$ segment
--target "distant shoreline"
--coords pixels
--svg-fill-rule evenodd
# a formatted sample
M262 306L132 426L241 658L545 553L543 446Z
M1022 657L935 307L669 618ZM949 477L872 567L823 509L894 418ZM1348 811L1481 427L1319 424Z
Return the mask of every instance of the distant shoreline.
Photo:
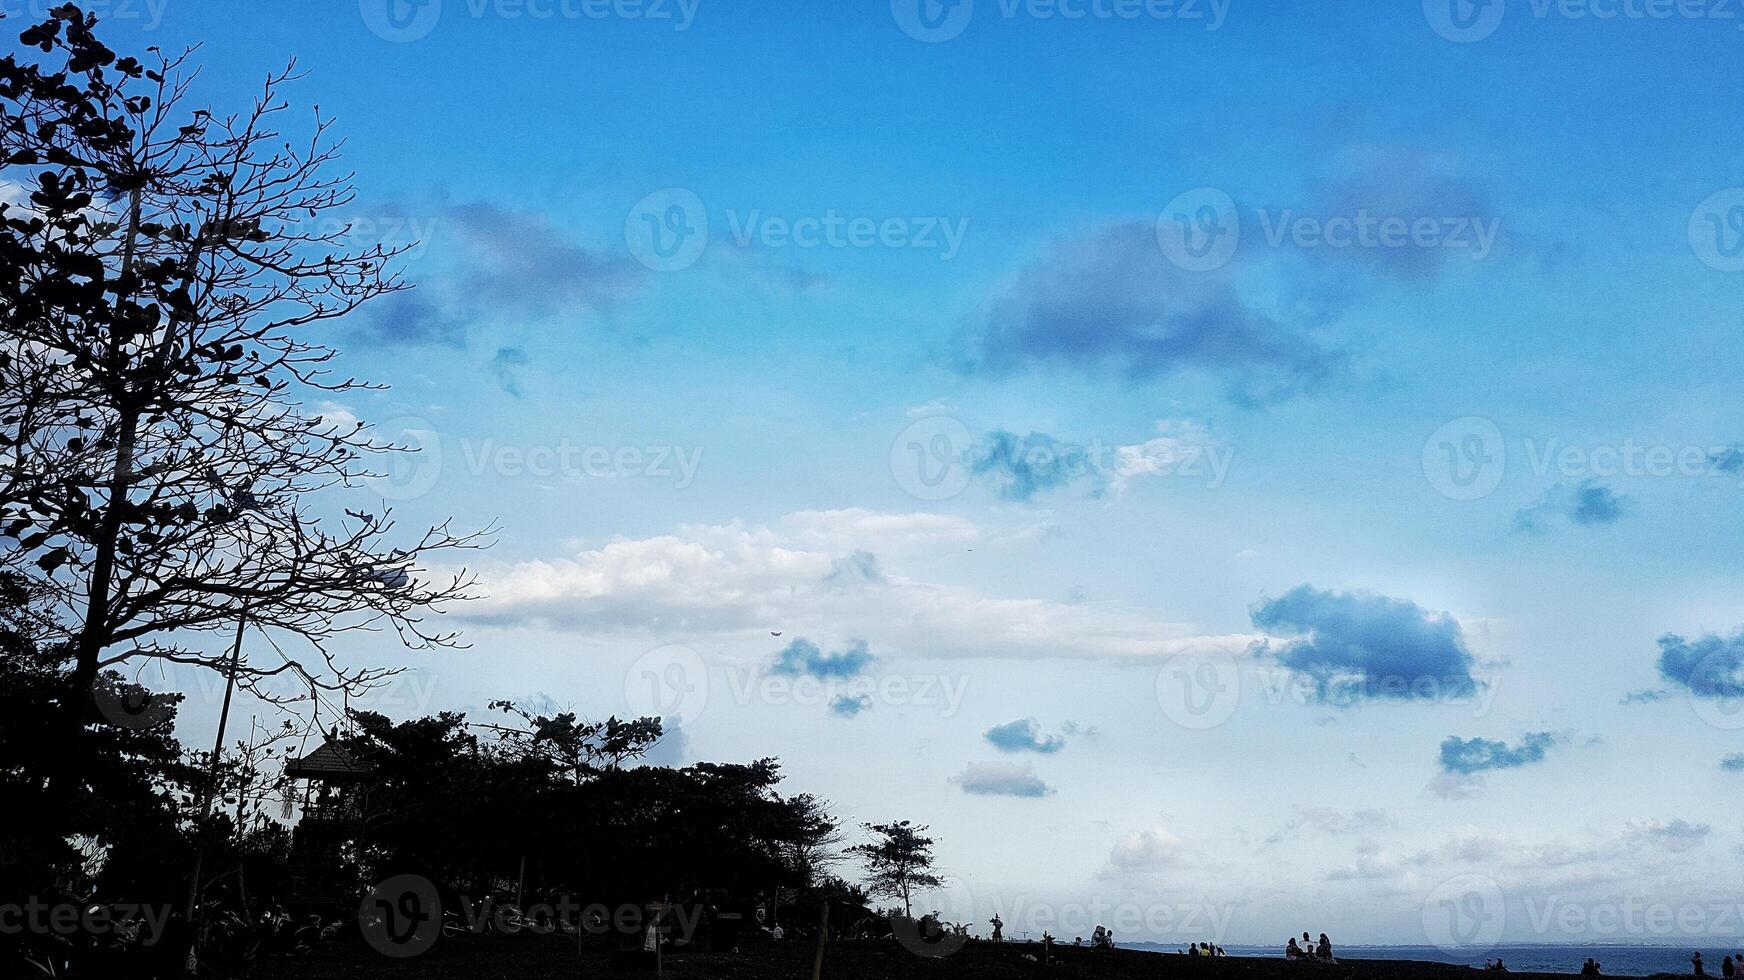
M973 940L943 956L923 956L888 938L875 940L833 940L825 948L823 980L999 980L1035 976L1045 954L1050 960L1046 976L1063 980L1417 980L1477 980L1482 969L1441 961L1356 955L1330 963L1298 963L1242 945L1227 957L1189 957L1155 944L1119 944L1113 951L1056 943L1047 955L1036 939ZM646 978L651 973L635 954L595 947L579 952L567 938L520 936L446 942L415 960L391 960L363 948L323 950L309 957L260 963L253 975L261 980L294 980L316 975L332 980L475 980L481 977L512 977L518 980L572 980L579 966L585 976ZM744 943L738 952L673 951L665 956L663 974L669 980L809 980L816 947L810 940ZM1576 975L1586 956L1601 949L1570 944L1498 946L1490 952L1510 962L1509 980L1540 977L1556 980ZM1567 967L1531 969L1513 965L1520 950L1555 950ZM1629 974L1607 968L1606 976L1689 977L1689 970ZM1422 947L1351 946L1351 951L1410 950ZM1633 947L1612 946L1602 948L1608 954ZM1653 951L1678 951L1682 947L1660 946ZM1718 970L1710 965L1709 975L1718 979Z

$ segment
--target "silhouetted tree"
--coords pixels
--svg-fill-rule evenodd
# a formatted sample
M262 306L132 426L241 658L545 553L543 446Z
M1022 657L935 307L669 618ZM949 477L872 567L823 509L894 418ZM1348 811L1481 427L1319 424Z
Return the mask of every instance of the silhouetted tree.
M391 513L313 503L322 490L360 486L378 453L395 450L343 414L313 415L304 402L368 386L330 372L334 351L309 339L309 331L405 284L383 266L398 253L378 246L350 252L316 218L352 201L349 174L332 170L338 147L318 110L304 133L281 135L282 87L297 77L294 65L269 75L246 109L222 114L191 106L186 56L118 57L93 35L94 19L67 4L19 37L44 63L0 58L0 181L18 187L26 199L0 205L0 528L8 544L0 564L29 578L53 606L51 619L72 656L71 695L86 702L101 670L141 657L226 669L226 653L199 649L188 635L248 624L306 639L281 662L239 664L242 685L287 672L301 687L358 690L393 671L342 665L322 643L339 631L386 626L412 646L454 644L455 634L426 627L423 613L468 593L465 573L431 579L422 567L431 554L478 543L441 525L412 535L395 548Z
M916 889L941 887L946 881L933 870L932 838L924 835L928 828L903 821L883 824L863 824L863 829L874 836L873 841L849 847L847 853L862 860L865 866L865 883L869 893L902 899L905 915L912 918L912 892Z
M619 768L627 761L644 756L662 737L663 731L660 719L654 716L622 721L613 715L602 722L582 721L571 711L549 716L537 715L511 701L500 700L488 703L490 708L503 711L520 720L521 725L481 725L497 736L501 748L513 754L541 760L572 782L579 783L605 769Z

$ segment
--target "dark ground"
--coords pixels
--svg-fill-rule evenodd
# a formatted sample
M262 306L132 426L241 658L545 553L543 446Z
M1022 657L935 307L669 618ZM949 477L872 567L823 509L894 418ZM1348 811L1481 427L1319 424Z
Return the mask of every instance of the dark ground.
M1202 959L1132 950L1099 951L1056 946L1049 966L1025 959L1026 954L1041 959L1041 946L1034 943L973 943L942 959L918 956L889 939L872 941L836 941L827 950L823 973L824 980L1003 980L1042 976L1062 980L1194 980L1482 980L1489 975L1466 967L1409 961L1356 960L1334 964L1293 964L1280 958L1238 957ZM468 938L440 943L422 957L392 960L362 947L328 949L303 957L262 962L253 975L258 980L546 980L561 978L653 977L652 965L632 956L596 949L580 954L571 939L525 936ZM680 980L810 980L814 947L791 943L778 946L761 945L741 953L679 953L665 957L663 976ZM1509 973L1513 980L1569 975Z

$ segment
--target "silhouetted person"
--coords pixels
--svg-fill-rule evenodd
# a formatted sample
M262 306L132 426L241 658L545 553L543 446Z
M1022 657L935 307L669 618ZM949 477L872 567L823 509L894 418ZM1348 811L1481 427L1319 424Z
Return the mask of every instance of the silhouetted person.
M1706 976L1702 956L1699 950L1692 955L1691 961L1693 968L1693 976L1700 977Z
M1734 962L1731 956L1728 955L1723 958L1721 969L1722 977L1727 978L1731 978L1735 976L1735 971Z
M1288 941L1285 951L1286 960L1293 960L1301 958L1303 953L1295 938L1291 937Z
M1328 935L1322 932L1319 937L1319 941L1317 949L1317 957L1322 960L1327 961L1333 961L1333 956L1332 947Z
M998 942L1003 942L1003 923L997 913L990 921L992 929L991 941Z

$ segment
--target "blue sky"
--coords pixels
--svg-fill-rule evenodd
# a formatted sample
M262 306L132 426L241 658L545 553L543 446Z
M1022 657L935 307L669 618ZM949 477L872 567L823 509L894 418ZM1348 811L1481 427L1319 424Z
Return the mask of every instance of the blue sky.
M1106 918L1123 938L1270 943L1307 928L1347 942L1698 940L1744 929L1716 921L1744 866L1738 754L1744 747L1744 616L1736 543L1744 526L1736 307L1744 285L1744 144L1731 91L1744 14L1723 3L1259 4L1071 3L623 4L337 2L116 5L107 37L119 50L203 42L201 95L229 104L291 54L311 73L291 95L338 118L360 193L346 213L360 241L421 242L404 267L418 287L335 329L347 366L393 389L335 406L427 446L418 466L377 487L404 519L503 527L478 569L490 598L454 613L473 649L421 657L384 711L471 709L505 696L597 714L654 711L682 719L666 760L783 758L794 787L828 796L846 821L912 819L931 824L953 886L934 903L954 915L1072 936ZM1608 910L1697 909L1700 928L1608 925ZM360 639L344 655L403 660L384 640ZM186 728L196 740L215 707L195 697ZM1575 906L1579 918L1546 925L1546 902Z

